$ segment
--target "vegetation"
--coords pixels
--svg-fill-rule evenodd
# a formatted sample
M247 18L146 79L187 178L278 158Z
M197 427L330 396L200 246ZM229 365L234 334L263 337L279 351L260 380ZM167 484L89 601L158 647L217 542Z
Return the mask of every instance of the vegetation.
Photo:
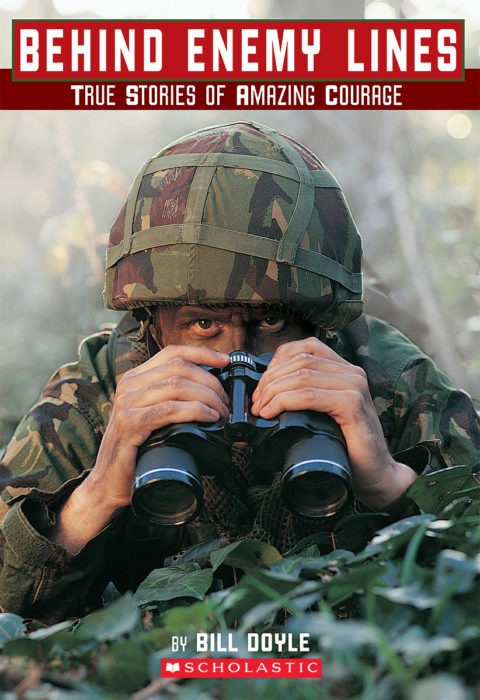
M28 624L14 614L0 614L0 638L4 648L0 660L0 685L6 692L4 698L14 697L13 693L38 692L24 697L109 698L257 698L275 697L380 700L473 700L480 689L478 673L480 618L478 591L480 528L480 488L466 467L455 467L419 478L409 493L420 509L420 514L386 526L387 516L363 514L347 516L336 525L333 538L323 533L306 539L282 557L272 546L248 539L228 544L223 539L195 546L164 568L153 571L135 592L121 596L112 588L107 591L106 607L79 620L69 620L50 627ZM160 677L160 659L180 656L172 651L172 635L187 635L189 643L183 657L198 657L194 642L196 632L230 632L244 658L246 632L284 631L310 634L310 656L324 660L322 680L258 679L171 680ZM223 589L220 573L233 569L239 582ZM328 540L336 548L322 555Z

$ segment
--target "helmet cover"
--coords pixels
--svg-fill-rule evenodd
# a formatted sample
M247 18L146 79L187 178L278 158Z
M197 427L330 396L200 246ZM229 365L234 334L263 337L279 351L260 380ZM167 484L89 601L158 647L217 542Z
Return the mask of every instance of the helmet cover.
M306 147L268 127L252 122L240 122L205 128L178 139L160 151L141 168L111 229L107 253L104 298L107 308L132 309L160 304L283 305L299 313L305 320L327 329L339 328L360 314L362 309L361 239L340 186L331 172Z

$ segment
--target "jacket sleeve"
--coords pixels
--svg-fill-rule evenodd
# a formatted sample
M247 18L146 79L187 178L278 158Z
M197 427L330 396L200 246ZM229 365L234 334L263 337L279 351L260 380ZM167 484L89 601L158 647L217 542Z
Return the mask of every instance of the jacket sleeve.
M107 533L101 533L76 556L72 556L64 549L49 540L44 534L55 524L55 511L85 476L95 459L97 440L88 423L76 409L68 407L68 421L60 421L58 414L66 411L65 405L56 406L48 402L34 409L20 425L6 452L3 479L9 483L3 494L8 500L0 503L4 512L0 535L0 605L2 610L50 622L83 613L92 583L101 573Z
M470 395L457 388L446 374L438 368L433 360L394 327L374 317L362 316L348 326L344 333L347 343L347 359L363 367L367 373L370 390L390 452L397 461L407 464L420 476L436 470L451 466L468 466L474 473L480 469L480 420ZM413 514L418 509L405 493L384 509L396 520ZM357 502L356 510L361 512L370 511L367 507Z
M392 452L397 452L426 441L435 441L439 449L433 452L431 465L433 470L449 466L466 465L474 472L480 471L480 419L471 398L467 393L456 388L446 374L441 371L429 357L421 356L412 359L406 364L396 383L392 406L395 419L390 441Z
M432 454L431 468L435 470L447 466L467 465L475 472L480 469L480 421L471 398L467 393L457 388L446 374L436 366L435 362L398 330L389 324L370 316L362 316L347 326L341 334L342 340L346 342L346 359L363 367L368 377L370 391L390 452L394 455L424 442L436 442L441 450Z
M0 546L0 605L3 610L48 622L83 612L93 582L102 570L103 552L109 533L102 533L74 557L47 538L44 533L55 523L55 511L94 463L107 422L113 393L108 383L105 336L99 334L82 345L78 362L66 365L56 372L42 392L39 400L21 422L6 450L0 473L0 482L2 486Z
M95 593L91 584L101 578L105 548L109 535L109 528L105 529L78 554L74 556L48 539L43 533L55 523L55 508L76 486L82 478L70 480L52 494L34 489L26 496L20 496L12 501L3 522L0 537L0 547L2 551L2 570L0 576L0 603L2 610L19 614L24 617L37 619L49 624L70 617L83 615L87 607L98 606L99 600L94 600Z

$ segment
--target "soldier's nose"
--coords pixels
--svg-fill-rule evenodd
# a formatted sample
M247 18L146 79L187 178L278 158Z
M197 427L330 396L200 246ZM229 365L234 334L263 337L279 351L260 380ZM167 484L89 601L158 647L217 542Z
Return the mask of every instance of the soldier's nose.
M248 340L247 329L242 326L232 326L224 331L222 339L222 351L228 354L229 353L236 350L242 350L247 351Z

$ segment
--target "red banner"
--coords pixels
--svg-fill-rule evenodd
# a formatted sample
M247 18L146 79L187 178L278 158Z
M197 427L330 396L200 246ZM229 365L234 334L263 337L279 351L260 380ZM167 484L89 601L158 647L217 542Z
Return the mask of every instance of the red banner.
M36 82L13 82L10 69L0 69L0 108L5 110L42 109L82 110L101 109L131 110L146 109L239 109L406 109L412 110L447 109L467 110L480 108L480 69L466 69L464 81L443 83L431 82L366 83L352 82L259 82L207 82L191 83L183 81L163 82L116 81L103 83Z
M84 81L139 80L176 81L219 80L294 80L298 81L337 80L461 80L463 76L463 20L355 21L193 21L15 20L13 34L13 71L15 80L73 80Z
M223 659L185 659L161 659L161 678L317 678L321 678L322 672L322 659L243 659L239 658Z

